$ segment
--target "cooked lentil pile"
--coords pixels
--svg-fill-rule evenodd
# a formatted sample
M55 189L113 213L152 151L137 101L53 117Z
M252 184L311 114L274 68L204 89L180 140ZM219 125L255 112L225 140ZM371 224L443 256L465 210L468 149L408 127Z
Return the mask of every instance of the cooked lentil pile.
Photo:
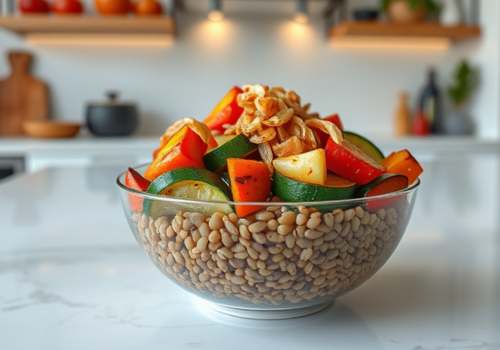
M371 213L361 207L335 210L323 213L313 208L298 207L295 211L286 207L271 206L245 218L239 218L235 213L227 214L216 212L210 215L194 212L179 212L174 216L162 216L154 219L144 214L137 213L132 216L138 239L150 257L161 270L184 287L208 297L223 298L228 304L241 305L244 301L254 304L271 304L278 305L304 303L320 298L331 298L342 294L360 284L372 275L388 258L400 240L401 226L406 224L405 211L397 208L380 209L375 213Z

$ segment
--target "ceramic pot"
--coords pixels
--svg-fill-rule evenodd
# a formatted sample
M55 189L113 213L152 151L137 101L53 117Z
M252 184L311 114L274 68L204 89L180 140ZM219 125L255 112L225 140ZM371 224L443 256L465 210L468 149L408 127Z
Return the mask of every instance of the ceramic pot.
M444 0L442 3L442 9L440 18L440 22L444 25L457 25L465 22L464 5L462 1L452 0Z
M460 107L455 107L449 111L446 117L443 122L443 130L445 134L450 135L473 135L475 127L471 117L469 113L466 108Z
M401 23L412 23L424 21L428 13L424 7L420 7L415 10L411 8L410 3L406 0L392 0L389 6L388 11L388 15L390 20L394 22Z
M127 136L133 133L138 128L138 109L134 103L118 101L118 92L107 92L107 101L92 103L88 103L86 110L86 120L89 131L96 136Z

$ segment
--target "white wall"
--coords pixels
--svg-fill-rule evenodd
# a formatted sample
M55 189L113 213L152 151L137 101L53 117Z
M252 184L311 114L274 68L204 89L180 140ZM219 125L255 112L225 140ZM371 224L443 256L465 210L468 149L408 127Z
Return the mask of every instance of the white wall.
M499 137L499 56L498 31L499 5L497 1L483 1L484 38L478 42L461 45L446 52L356 51L338 51L326 40L320 15L315 15L312 26L301 26L290 22L291 9L284 2L276 1L271 10L261 5L249 7L248 2L229 2L227 20L222 23L210 23L205 20L204 13L190 12L181 16L178 39L167 49L139 48L103 49L75 47L33 47L37 56L36 73L51 84L53 92L54 116L61 119L82 120L83 105L86 101L100 98L104 90L112 88L122 90L124 98L138 101L144 114L143 133L158 133L172 120L185 116L204 117L230 85L258 82L282 85L296 90L321 113L340 112L349 128L374 134L391 134L391 119L398 91L404 89L416 94L423 81L428 65L438 65L442 77L448 75L454 64L463 56L469 57L482 68L482 87L474 106L474 114L478 121L481 136ZM0 55L15 47L21 47L25 44L10 33L0 31ZM6 62L0 62L0 75L7 74Z

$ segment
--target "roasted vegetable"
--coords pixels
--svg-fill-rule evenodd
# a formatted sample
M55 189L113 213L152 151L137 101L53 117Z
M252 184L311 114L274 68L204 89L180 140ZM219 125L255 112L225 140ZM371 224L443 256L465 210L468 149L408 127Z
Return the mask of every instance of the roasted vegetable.
M407 177L410 184L412 184L420 175L423 171L423 169L416 159L413 157L409 151L405 149L397 152L391 153L383 162L387 172L393 174L399 174L403 175Z
M157 153L155 158L152 163L145 172L145 177L151 181L162 174L168 171L179 168L203 168L204 164L202 158L207 148L207 145L198 134L192 131L190 127L184 127L175 134L169 140Z
M139 191L146 191L149 186L151 182L146 179L139 173L135 170L129 167L125 177L125 185L130 188ZM130 194L129 199L130 207L133 212L141 212L143 208L143 200L141 196Z
M323 185L325 182L327 173L325 157L325 151L322 149L315 149L315 150L300 154L281 158L277 158L273 160L273 165L276 171L280 172L283 175L301 182Z
M269 197L271 186L271 175L269 169L265 163L259 161L233 158L228 159L228 171L230 180L232 196L235 202L264 202ZM241 217L247 216L261 209L261 206L236 205L236 213Z
M376 161L346 139L341 144L337 143L330 139L327 143L325 150L326 156L326 163L329 170L339 175L360 185L366 184L372 181L379 176L383 174L384 168Z
M239 119L243 112L243 109L238 105L237 100L238 95L243 92L239 87L235 86L229 90L229 91L216 106L209 115L204 121L204 122L211 130L215 130L222 133L224 130L223 126L227 124L230 125L234 124Z

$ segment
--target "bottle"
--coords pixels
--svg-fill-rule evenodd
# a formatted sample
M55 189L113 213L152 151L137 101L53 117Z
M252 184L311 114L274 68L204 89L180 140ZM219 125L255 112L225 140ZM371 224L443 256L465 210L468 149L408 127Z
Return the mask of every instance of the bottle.
M437 75L434 69L429 69L427 79L425 86L421 90L419 95L418 104L418 111L422 113L428 120L432 133L442 133L441 94L436 82L437 78Z
M424 113L423 113L419 111L416 115L412 125L412 134L416 136L426 136L430 134L430 126L427 118Z
M409 104L409 98L408 93L403 91L404 92L400 92L399 97L397 108L396 107L394 118L394 130L395 136L400 137L407 136L410 132L410 126L411 114Z

